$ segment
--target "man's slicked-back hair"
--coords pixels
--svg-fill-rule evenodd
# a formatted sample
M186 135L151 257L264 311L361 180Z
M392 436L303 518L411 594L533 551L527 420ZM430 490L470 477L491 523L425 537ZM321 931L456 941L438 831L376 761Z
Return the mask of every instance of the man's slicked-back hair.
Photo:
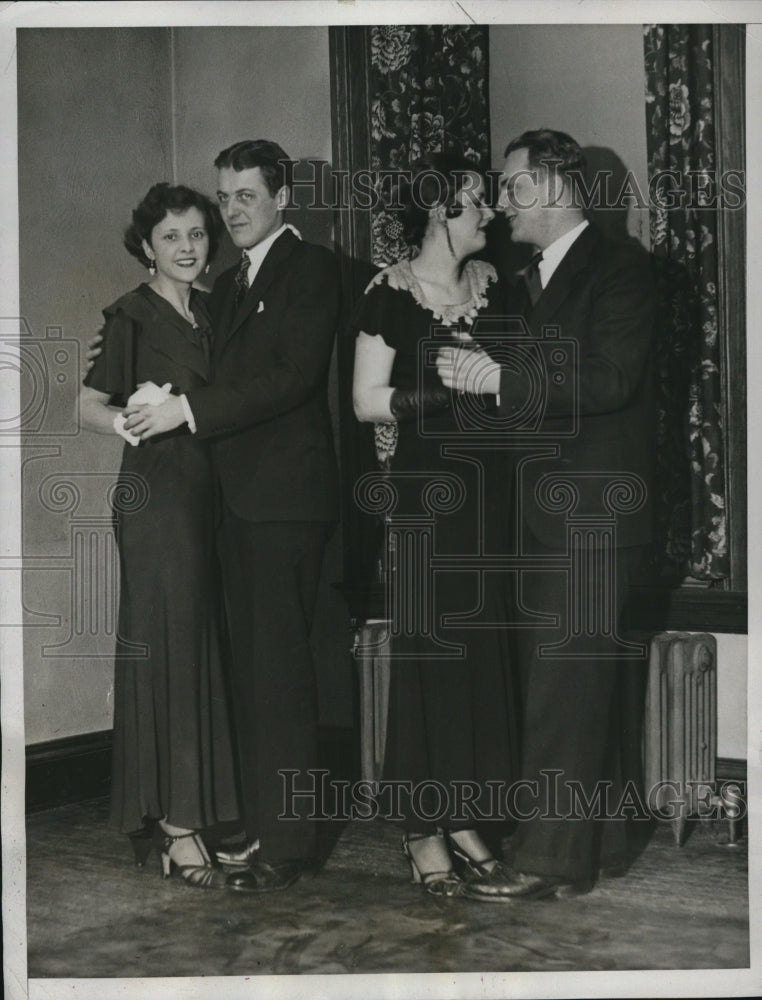
M574 173L578 175L583 173L586 167L585 157L579 144L570 136L564 132L544 128L526 131L512 140L507 146L504 153L505 157L518 149L527 149L528 167L536 169L545 165L564 174Z
M259 139L255 140L242 140L221 151L214 162L215 169L232 168L236 172L259 167L270 195L274 197L282 186L291 186L292 182L294 161L290 159L280 145L268 140Z

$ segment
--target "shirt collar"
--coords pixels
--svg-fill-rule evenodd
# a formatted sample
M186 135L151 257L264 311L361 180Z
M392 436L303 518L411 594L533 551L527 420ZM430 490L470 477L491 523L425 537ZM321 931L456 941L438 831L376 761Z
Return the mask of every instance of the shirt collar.
M590 223L586 219L557 239L543 250L542 258L539 264L539 271L543 287L547 285L550 278L571 246Z
M249 271L250 285L253 280L252 269L254 269L254 274L258 271L268 252L272 245L287 228L285 223L269 236L251 248L246 248L244 252L248 258L250 263Z

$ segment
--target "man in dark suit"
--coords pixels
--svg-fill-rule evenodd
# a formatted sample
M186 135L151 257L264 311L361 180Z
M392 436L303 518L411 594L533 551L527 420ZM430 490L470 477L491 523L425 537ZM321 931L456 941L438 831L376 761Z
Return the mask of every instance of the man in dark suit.
M649 364L655 303L648 256L639 246L611 243L584 217L575 180L585 166L579 144L563 133L540 129L522 134L507 146L499 205L510 222L512 241L531 244L537 252L517 283L506 292L506 314L523 319L529 334L499 346L500 362L483 353L449 350L440 353L439 370L445 384L458 390L497 394L499 419L513 443L513 477L509 509L514 524L515 550L525 563L514 578L513 619L523 624L514 630L524 686L523 767L526 795L518 800L520 822L515 846L516 896L567 895L589 890L601 869L619 869L625 861L624 830L620 809L620 689L623 658L637 658L642 651L620 637L619 622L629 584L651 534L650 492L654 410Z
M129 409L130 423L146 436L146 420L165 431L186 421L194 433L211 440L221 499L220 554L232 646L232 687L246 843L238 850L217 852L221 861L241 868L241 881L265 891L290 884L315 857L315 824L307 819L308 809L284 801L283 769L298 771L297 788L310 781L305 772L317 767L317 691L309 640L325 543L338 516L338 479L327 398L327 378L339 311L338 273L332 252L303 241L283 221L290 194L290 163L284 151L274 142L247 139L222 151L216 161L220 210L234 244L242 250L242 261L217 278L211 296L213 382L152 410ZM278 820L282 813L298 813L299 819Z

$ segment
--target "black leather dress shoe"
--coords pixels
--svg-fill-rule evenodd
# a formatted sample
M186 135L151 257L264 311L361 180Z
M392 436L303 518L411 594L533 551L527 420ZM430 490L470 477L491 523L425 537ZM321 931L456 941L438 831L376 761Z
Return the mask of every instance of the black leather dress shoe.
M532 899L546 897L554 894L558 885L557 880L542 876L512 871L510 881L503 890L503 894L511 899Z
M470 861L465 868L463 895L467 898L484 902L510 902L524 893L525 886L523 881L527 877L513 871L509 866L500 861L496 861L492 866L488 867L483 863L478 865Z
M550 898L565 899L588 893L594 888L592 879L581 880L574 882L567 882L551 876L544 876L512 871L510 879L506 879L501 888L501 896L516 900Z
M227 876L227 886L232 889L245 892L261 893L286 889L296 881L306 869L305 863L294 861L271 863L256 859L251 861L247 868L231 873Z
M257 859L259 851L259 846L257 842L253 844L243 841L228 847L220 847L215 849L215 855L218 862L226 868L245 868L249 866L251 862Z

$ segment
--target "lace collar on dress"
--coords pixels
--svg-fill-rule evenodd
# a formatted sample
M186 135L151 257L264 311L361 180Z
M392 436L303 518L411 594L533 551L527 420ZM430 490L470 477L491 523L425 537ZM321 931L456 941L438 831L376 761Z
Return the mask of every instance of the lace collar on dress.
M382 270L370 282L367 290L385 280L392 289L408 291L419 305L433 314L434 319L446 326L454 325L463 319L474 319L480 310L488 304L486 291L490 282L497 281L497 274L493 266L485 261L473 259L467 261L464 268L464 273L468 279L471 295L465 302L451 305L432 305L427 299L418 281L412 271L409 260L405 259Z

